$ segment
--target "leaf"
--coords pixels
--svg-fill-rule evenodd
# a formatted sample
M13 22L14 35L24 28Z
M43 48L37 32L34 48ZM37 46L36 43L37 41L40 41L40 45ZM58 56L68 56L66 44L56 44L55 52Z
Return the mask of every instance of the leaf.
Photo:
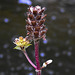
M24 46L24 50L25 49L27 48L31 45L33 44L29 44L26 46Z
M14 49L20 50L22 49L18 46L14 47Z
M15 48L13 49L22 50L20 46L15 46L17 47L13 47ZM30 46L31 45L33 44L29 44L25 46L24 45L24 50Z

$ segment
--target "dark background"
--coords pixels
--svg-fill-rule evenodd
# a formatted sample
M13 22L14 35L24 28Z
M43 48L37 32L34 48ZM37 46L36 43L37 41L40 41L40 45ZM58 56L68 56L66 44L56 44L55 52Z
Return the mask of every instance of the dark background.
M21 51L16 50L12 49L16 46L13 44L13 40L17 37L21 36L25 37L26 35L26 31L25 27L26 23L25 18L26 20L26 15L27 9L31 3L31 1L33 6L39 5L43 7L46 7L46 11L45 12L47 15L45 25L47 25L48 29L47 36L46 34L47 41L45 41L41 40L40 45L40 58L41 66L43 62L49 59L52 59L53 61L53 63L49 65L45 68L42 71L42 75L75 75L75 0L30 0L25 0L26 2L27 3L22 3L18 2L21 0L0 0L0 75L35 75L35 69L29 64L24 55ZM35 63L34 52L34 47L32 44L27 50L27 52L33 62ZM28 1L30 2L27 2Z

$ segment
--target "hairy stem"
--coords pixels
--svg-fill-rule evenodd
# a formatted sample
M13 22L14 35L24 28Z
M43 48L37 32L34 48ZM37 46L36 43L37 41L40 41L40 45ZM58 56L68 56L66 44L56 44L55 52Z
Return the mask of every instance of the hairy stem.
M23 52L27 59L30 64L36 69L38 68L34 65L34 64L30 59L27 54L26 50L23 51Z
M36 70L36 75L41 75L40 67L39 54L39 42L34 42L35 48L35 54L36 64L37 70L36 68L37 72Z

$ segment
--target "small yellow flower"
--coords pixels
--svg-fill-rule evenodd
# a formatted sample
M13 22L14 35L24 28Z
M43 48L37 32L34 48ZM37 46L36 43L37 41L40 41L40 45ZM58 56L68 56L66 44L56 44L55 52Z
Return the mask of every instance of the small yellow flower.
M13 49L24 50L31 45L29 41L28 40L27 41L25 37L24 39L21 35L20 37L15 39L14 44L16 44L16 47Z

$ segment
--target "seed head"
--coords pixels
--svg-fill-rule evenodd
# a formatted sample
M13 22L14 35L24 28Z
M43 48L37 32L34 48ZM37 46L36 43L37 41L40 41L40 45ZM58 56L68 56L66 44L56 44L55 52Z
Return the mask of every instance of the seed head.
M27 17L26 23L27 22L26 28L27 32L27 36L28 36L30 40L36 40L36 41L42 38L45 39L46 34L47 30L46 25L45 27L44 23L46 19L44 18L48 15L46 14L44 14L45 8L46 7L41 8L41 6L34 6L36 7L31 6L28 8Z

